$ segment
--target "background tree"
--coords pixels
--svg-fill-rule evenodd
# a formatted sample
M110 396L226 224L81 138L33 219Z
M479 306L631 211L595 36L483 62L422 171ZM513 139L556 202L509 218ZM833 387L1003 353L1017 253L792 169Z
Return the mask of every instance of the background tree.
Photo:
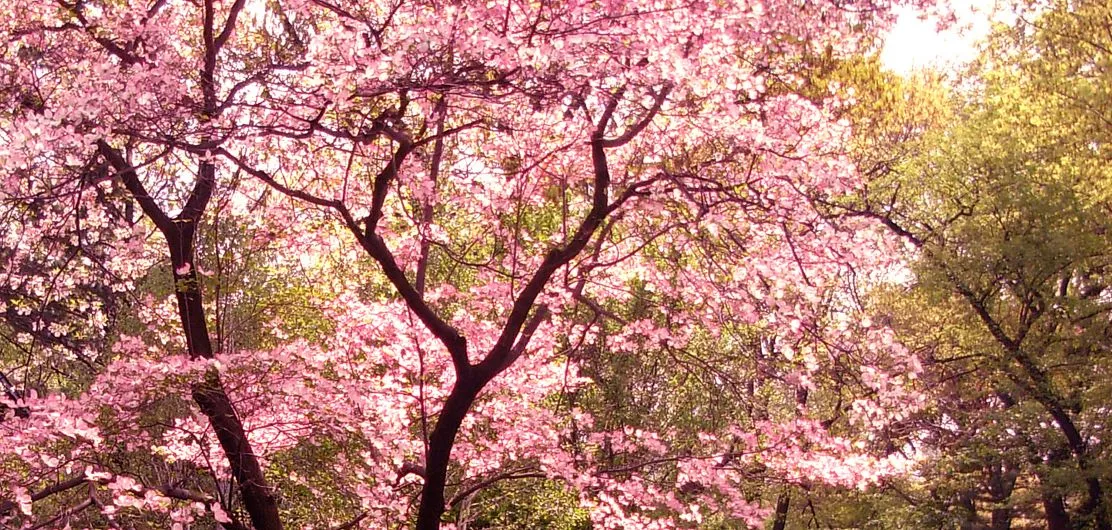
M919 307L913 320L896 321L907 341L929 351L928 376L938 391L922 443L933 452L935 471L921 484L919 502L946 513L965 527L1009 528L1017 512L1044 519L1049 528L1109 527L1106 459L1102 422L1096 419L1107 406L1108 393L1102 382L1108 365L1108 309L1103 278L1107 260L1107 165L1101 107L1107 48L1100 44L1109 13L1104 5L1063 3L1038 6L1022 13L1014 28L1002 28L980 61L960 83L951 120L924 135L919 153L870 183L865 212L911 242L920 253L911 305ZM1034 490L1034 502L1016 492L1023 489Z

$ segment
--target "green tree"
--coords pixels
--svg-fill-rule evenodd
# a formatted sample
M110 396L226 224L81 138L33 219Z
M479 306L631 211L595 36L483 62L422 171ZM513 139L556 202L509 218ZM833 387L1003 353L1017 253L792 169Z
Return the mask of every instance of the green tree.
M932 497L970 528L981 524L985 510L992 528L1010 528L1013 510L1026 501L1013 495L1019 484L1036 490L1049 528L1109 528L1107 447L1104 421L1110 398L1108 385L1110 286L1106 277L1110 258L1107 148L1109 96L1106 79L1112 28L1109 5L1058 3L1023 11L1015 27L1003 29L955 94L952 120L924 135L919 151L875 178L858 213L877 218L918 249L913 299L917 310L901 324L930 351L932 372L940 402L934 410L935 431L925 439L946 455L934 461L972 483L933 484Z

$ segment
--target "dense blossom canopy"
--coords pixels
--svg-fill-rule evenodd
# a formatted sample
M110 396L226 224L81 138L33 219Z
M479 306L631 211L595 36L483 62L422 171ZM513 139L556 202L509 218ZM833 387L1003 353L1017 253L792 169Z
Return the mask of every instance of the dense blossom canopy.
M877 436L923 404L914 386L921 367L880 319L863 314L856 294L892 277L902 245L867 218L835 216L828 207L863 182L845 152L849 126L833 116L847 100L798 96L800 57L849 53L889 21L889 1L372 1L284 0L180 1L20 0L0 16L0 160L1 198L0 313L12 353L0 362L19 388L0 403L29 413L0 421L0 516L16 526L75 520L94 525L146 517L179 527L211 519L231 527L278 528L285 524L438 528L448 511L482 490L513 479L549 479L586 509L595 528L685 528L711 518L759 526L769 514L758 485L785 483L864 487L911 464ZM627 420L603 407L609 367L628 359L659 359L736 401L729 415L685 425L662 403L646 421Z

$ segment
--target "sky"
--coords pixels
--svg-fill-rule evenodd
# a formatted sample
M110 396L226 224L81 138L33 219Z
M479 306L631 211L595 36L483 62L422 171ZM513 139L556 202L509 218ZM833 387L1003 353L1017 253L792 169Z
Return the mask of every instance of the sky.
M916 9L904 7L897 9L898 21L886 37L881 56L882 64L891 70L906 75L914 70L926 67L941 67L970 60L976 56L976 42L988 34L996 4L996 0L954 0L950 3L958 22L953 27L941 32L937 28L937 20L921 20Z

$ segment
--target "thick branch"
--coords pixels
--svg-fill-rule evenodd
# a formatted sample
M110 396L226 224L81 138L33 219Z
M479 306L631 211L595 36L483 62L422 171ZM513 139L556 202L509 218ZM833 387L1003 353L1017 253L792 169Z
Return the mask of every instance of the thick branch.
M482 381L488 381L509 365L507 361L512 355L512 346L520 333L536 300L556 271L566 264L583 250L609 212L608 194L610 179L603 134L617 106L618 96L606 108L591 140L591 152L594 171L594 185L591 209L576 230L572 237L563 248L550 251L534 275L522 290L515 301L499 339L488 355L477 367Z
M370 214L366 220L366 227L365 231L367 235L374 234L382 215L386 197L390 183L396 178L401 164L414 147L408 143L402 143L386 165L376 176L373 182L372 203Z
M602 140L602 146L606 148L615 148L626 144L643 131L652 121L659 112L667 96L671 90L671 85L664 87L660 92L654 96L654 102L652 106L641 120L623 134L616 138Z
M102 484L107 483L106 479L91 479L82 473L60 482L51 485L30 495L32 502L37 502L56 494L70 490L87 483ZM166 484L154 487L146 488L155 491L169 498L207 503L216 502L212 496L199 492ZM0 504L0 515L4 515L16 507L15 502L5 501Z
M352 520L348 522L335 527L331 530L348 530L357 527L362 521L368 517L368 512L362 512L356 517Z
M94 505L94 502L92 498L88 498L80 503L64 510L59 514L48 520L31 527L30 530L37 530L41 528L56 527L56 523L63 518L67 518L84 510Z
M70 478L64 481L53 484L37 492L31 493L31 498L32 502L37 502L55 494L70 490L85 483L87 478L82 474ZM10 501L0 502L0 517L15 509L17 503Z
M158 205L145 188L140 180L134 169L127 161L119 151L112 147L105 140L98 140L96 145L100 154L107 160L130 193L140 206L142 210L164 234L175 230L172 220Z
M398 148L391 160L375 178L371 213L365 221L366 227L362 228L350 215L345 208L340 210L345 223L371 257L382 267L384 273L400 294L407 305L430 331L443 343L448 350L457 373L461 378L470 372L470 364L468 360L466 339L452 326L442 319L436 313L424 300L421 292L411 283L385 243L375 231L376 225L381 216L389 183L396 178L398 170L404 159L412 150L412 145L402 144Z
M193 250L196 226L211 196L215 183L215 165L209 160L202 161L199 177L181 215L173 221L147 193L134 170L119 153L101 139L97 148L114 168L143 210L159 228L167 242L172 265L174 269L175 289L182 329L186 337L188 352L192 358L212 358L214 353L208 331L197 268L193 263ZM245 506L256 530L278 530L282 528L275 497L267 482L258 458L253 452L242 423L216 372L207 373L203 381L195 384L192 389L192 397L211 424L229 463L232 474L238 482Z
M424 301L422 293L408 279L404 271L394 258L392 253L379 236L373 232L370 217L366 220L367 227L362 226L341 201L319 197L281 184L271 174L248 165L238 157L221 148L216 152L232 161L245 172L261 180L269 186L286 195L319 206L335 210L341 217L345 225L364 249L382 268L384 273L409 307L429 330L443 343L452 357L457 373L465 373L470 370L465 339L456 329L439 317L431 307ZM381 186L381 194L375 196L379 217L390 180L396 178L397 171L404 159L412 150L412 146L402 145L397 150L391 160L375 178L376 191Z
M455 370L461 378L470 372L471 367L468 360L466 339L455 328L439 317L436 313L423 299L422 295L410 282L381 237L373 233L360 234L356 232L359 228L345 211L346 221L352 231L357 233L360 243L372 258L378 262L384 273L398 291L408 306L422 322L447 348L452 359Z
M541 305L534 313L532 318L525 324L524 328L519 337L517 342L505 359L502 365L497 368L498 373L503 371L515 362L525 351L530 341L538 328L551 314L547 306Z
M213 193L215 185L215 167L214 163L208 160L202 160L199 165L198 178L190 195L180 214L175 218L178 220L186 220L194 223L198 222Z
M216 51L222 49L225 44L233 33L237 18L244 6L246 0L236 0L230 8L223 28L219 35L217 35L213 41L213 46Z
M496 483L507 480L513 480L533 478L545 478L548 476L541 472L521 470L523 471L513 471L499 474L479 481L454 495L447 505L454 507L473 494Z
M440 168L443 159L444 141L444 126L446 110L446 100L443 96L437 103L436 113L438 114L434 145L429 170L429 178L433 192L433 197L427 198L423 201L420 220L422 233L420 252L415 279L416 290L423 296L425 291L429 254L431 244L428 234L434 215L434 204Z

